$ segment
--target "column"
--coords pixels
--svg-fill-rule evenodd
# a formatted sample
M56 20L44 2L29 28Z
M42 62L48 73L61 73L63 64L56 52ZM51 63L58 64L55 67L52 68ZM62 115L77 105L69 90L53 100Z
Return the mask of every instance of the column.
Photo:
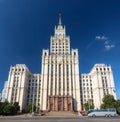
M67 95L67 71L66 67L67 69L66 65L67 65L65 60L64 66L64 70L63 68L64 72L64 76L65 82L64 80L65 84L65 95Z
M76 97L75 92L75 69L74 64L75 66L74 62L75 64L74 57L72 57L73 62L72 60L73 64L72 62L72 80L73 92L73 98L75 98Z
M69 69L69 93L70 97L72 94L71 81L72 74L71 73L71 67L72 69L71 64L71 58L70 56L70 60Z
M55 62L53 61L54 62L53 67L53 93L51 94L55 95L55 76L56 78L55 73L56 75L55 70ZM53 58L53 60L54 60L54 59Z
M63 95L63 65L61 64L60 63L61 67L61 95Z
M56 74L57 78L57 94L55 95L59 95L59 64L57 62L57 70Z
M49 70L48 68L49 72L49 90L48 88L49 92L48 90L48 96L51 95L51 58L50 56L49 63Z

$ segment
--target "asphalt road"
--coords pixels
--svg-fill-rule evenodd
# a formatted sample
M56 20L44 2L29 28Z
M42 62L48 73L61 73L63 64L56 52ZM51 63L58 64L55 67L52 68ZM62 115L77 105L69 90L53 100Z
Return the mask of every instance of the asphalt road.
M13 117L15 118L10 117L12 118L0 118L0 122L120 122L120 117L110 117L112 118L98 117L93 118L85 117L74 117L76 118L70 117L32 117L26 118L28 117L18 118Z

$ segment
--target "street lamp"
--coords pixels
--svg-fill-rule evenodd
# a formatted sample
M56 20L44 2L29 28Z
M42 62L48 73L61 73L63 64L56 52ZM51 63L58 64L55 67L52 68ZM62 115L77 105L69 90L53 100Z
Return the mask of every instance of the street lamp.
M90 111L90 99L88 99L88 105Z
M32 106L32 117L34 114L34 101L35 89L35 83L34 81L33 89L33 93Z

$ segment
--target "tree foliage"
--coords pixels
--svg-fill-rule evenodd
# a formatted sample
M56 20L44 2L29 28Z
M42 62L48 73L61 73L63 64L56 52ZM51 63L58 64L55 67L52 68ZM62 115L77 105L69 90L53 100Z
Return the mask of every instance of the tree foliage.
M115 108L115 100L113 95L107 95L103 98L102 102L103 100L103 104L101 104L100 108L102 109Z
M92 99L91 99L85 103L84 106L85 110L88 111L90 109L94 109L94 104Z
M116 108L118 114L120 114L120 100L115 100L113 95L106 95L105 97L104 95L103 102L100 107L102 109Z
M117 110L118 114L120 114L120 106L116 108L118 109Z
M18 103L17 102L13 104L11 104L7 102L0 102L0 115L13 115L17 114L17 112L19 111L19 107L20 108Z
M116 108L118 114L120 114L120 100L116 100L115 104L115 108Z
M16 101L13 105L15 106L15 112L17 113L20 109L19 103L17 102Z
M35 103L33 106L31 102L30 104L28 104L25 108L25 112L28 113L32 112L32 107L33 107L33 111L35 111L36 107Z
M11 105L12 104L8 104L4 107L3 111L5 115L14 115L15 113L15 106Z

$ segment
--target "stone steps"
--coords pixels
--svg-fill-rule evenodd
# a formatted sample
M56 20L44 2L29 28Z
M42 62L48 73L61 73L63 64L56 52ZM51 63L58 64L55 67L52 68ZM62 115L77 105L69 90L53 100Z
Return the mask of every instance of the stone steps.
M64 116L68 117L66 116L73 117L77 116L77 113L73 112L71 112L67 111L69 112L60 111L58 112L50 112L46 113L46 116L62 116L66 117Z

